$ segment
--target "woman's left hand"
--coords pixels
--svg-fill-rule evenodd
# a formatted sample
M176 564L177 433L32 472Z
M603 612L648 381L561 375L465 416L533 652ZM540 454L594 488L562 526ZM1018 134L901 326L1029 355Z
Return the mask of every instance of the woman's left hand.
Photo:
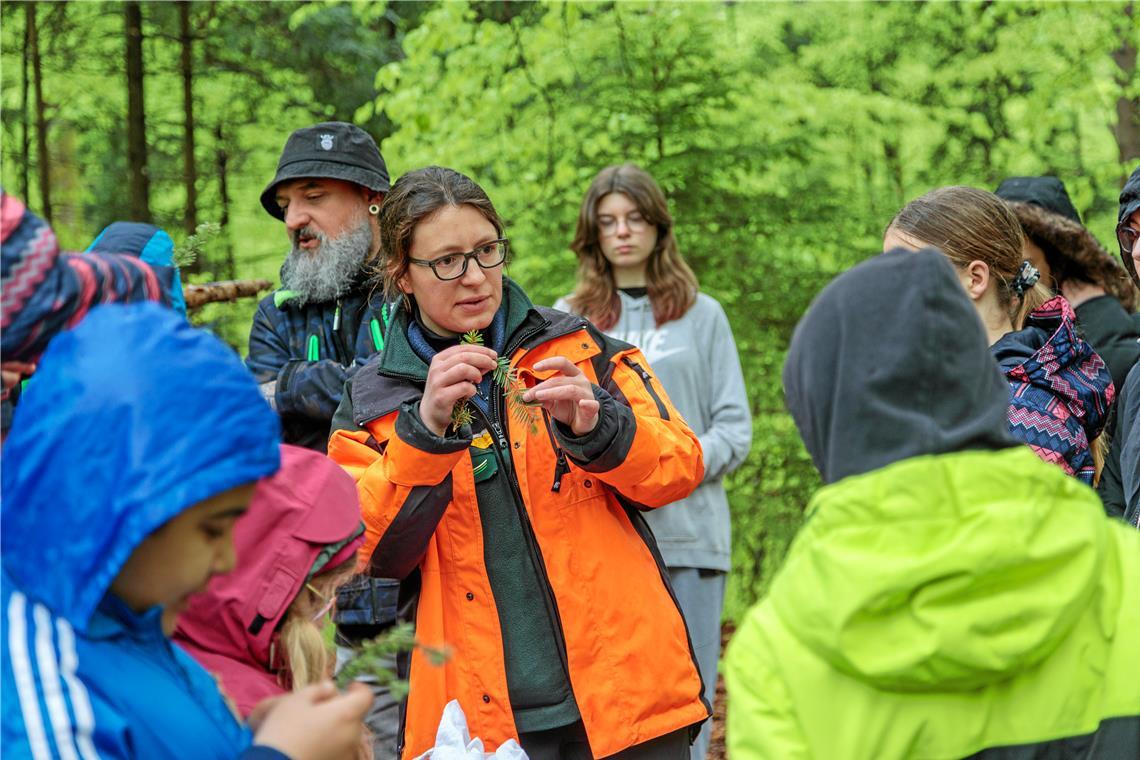
M599 418L600 404L594 397L592 384L572 362L564 357L553 357L536 363L533 370L541 372L553 370L560 373L528 389L523 395L523 400L528 403L537 402L555 419L569 427L573 435L580 437L592 431L596 426Z

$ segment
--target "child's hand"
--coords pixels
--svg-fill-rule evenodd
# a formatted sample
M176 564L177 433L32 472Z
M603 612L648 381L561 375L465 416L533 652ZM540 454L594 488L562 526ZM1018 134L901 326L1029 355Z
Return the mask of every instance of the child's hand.
M372 703L372 692L364 684L354 683L341 694L331 681L323 681L274 700L262 718L256 709L250 719L260 718L260 725L254 737L255 744L271 747L287 755L293 760L337 760L354 756L360 744L363 720Z
M600 405L594 396L592 385L585 375L567 358L559 356L537 362L533 368L537 371L555 370L561 373L538 384L526 391L522 398L525 403L537 402L555 419L570 427L574 436L583 436L597 426Z

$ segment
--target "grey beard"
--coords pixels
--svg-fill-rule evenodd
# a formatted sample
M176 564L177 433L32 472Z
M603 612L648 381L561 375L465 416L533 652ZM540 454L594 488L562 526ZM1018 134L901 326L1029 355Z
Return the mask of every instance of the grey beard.
M361 270L370 252L373 242L373 232L367 218L361 218L357 224L333 239L313 230L301 230L294 234L294 244L281 269L281 279L283 289L295 292L298 305L332 301L350 289ZM299 248L296 243L302 231L314 237L321 243L315 251L307 251Z

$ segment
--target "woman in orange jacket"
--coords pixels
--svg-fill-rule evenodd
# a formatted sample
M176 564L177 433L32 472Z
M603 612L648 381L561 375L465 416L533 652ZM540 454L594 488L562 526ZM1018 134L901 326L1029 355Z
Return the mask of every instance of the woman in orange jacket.
M710 714L686 630L653 539L639 511L683 499L702 481L703 461L699 443L667 398L638 349L603 335L582 318L532 304L520 287L502 274L509 247L499 216L482 188L454 170L432 167L403 175L387 196L379 217L385 288L401 300L381 353L355 376L336 415L328 453L356 478L366 527L362 570L417 586L416 636L423 644L450 647L454 655L437 669L417 653L412 656L402 756L413 757L430 748L444 705L457 698L472 731L491 747L516 737L532 758L687 758L690 736Z

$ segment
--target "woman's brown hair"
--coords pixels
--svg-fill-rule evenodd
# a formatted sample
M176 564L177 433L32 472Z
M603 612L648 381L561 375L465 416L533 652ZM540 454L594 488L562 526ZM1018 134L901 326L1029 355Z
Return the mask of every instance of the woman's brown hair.
M674 223L662 190L649 174L633 163L606 167L593 180L582 202L575 235L570 247L579 258L576 289L567 300L574 311L588 318L603 330L612 327L620 316L621 305L611 265L602 252L597 214L599 202L609 193L621 193L630 199L644 218L657 228L657 242L647 261L647 290L657 326L686 314L695 301L698 288L697 278L680 254L674 232Z
M1028 315L1051 298L1050 291L1040 281L1020 296L1012 289L1023 259L1024 232L1021 223L1011 207L999 196L979 189L962 186L948 186L931 191L908 204L897 214L888 227L919 242L937 247L958 267L966 267L971 261L983 261L998 283L997 294L999 304L1008 310L1014 330L1023 329ZM1103 467L1106 444L1103 434L1090 441L1090 450L1094 460L1094 485L1099 482Z
M984 261L997 283L998 304L1009 312L1014 329L1023 329L1028 314L1051 298L1043 283L1038 283L1019 296L1013 287L1023 260L1024 235L1020 222L1005 201L993 193L965 186L948 186L931 191L906 205L895 217L888 227L920 242L938 248L959 268L963 268L973 261Z
M475 209L495 227L497 235L502 236L504 227L501 219L485 191L470 178L452 169L436 166L431 166L406 173L398 179L385 197L378 216L380 247L379 275L386 299L392 300L401 295L397 282L408 272L410 251L415 231L418 224L444 207L469 205Z

